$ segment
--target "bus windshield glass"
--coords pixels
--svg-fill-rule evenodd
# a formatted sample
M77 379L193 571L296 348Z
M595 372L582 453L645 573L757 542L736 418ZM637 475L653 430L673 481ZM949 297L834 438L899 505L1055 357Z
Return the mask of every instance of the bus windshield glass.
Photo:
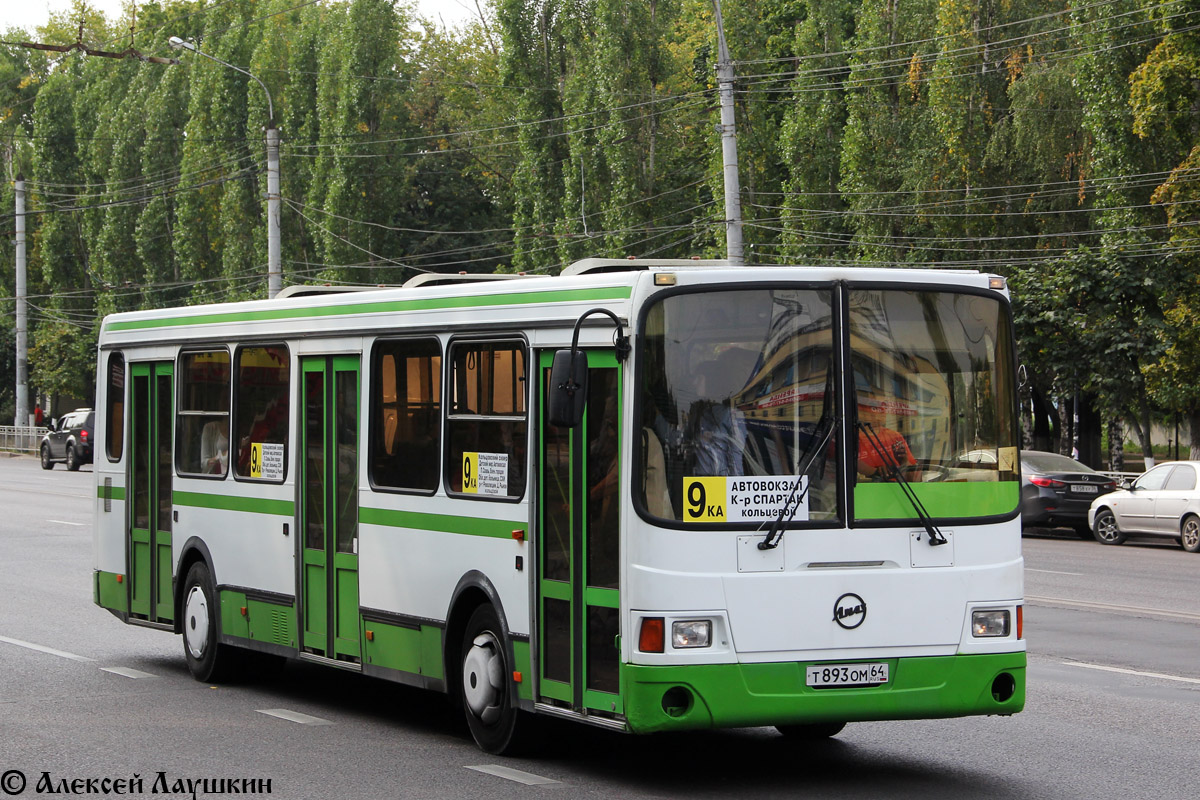
M914 518L912 504L897 487L897 472L911 484L931 516L941 518L981 517L1010 514L1019 499L1011 334L1007 313L998 298L954 292L853 289L847 294L857 458L854 475L854 517L860 520Z
M640 410L635 496L648 515L670 522L768 527L780 516L796 525L829 526L843 520L917 520L920 516L901 481L905 481L932 518L951 519L1012 514L1017 506L1018 484L1011 332L1007 308L999 298L959 292L849 288L844 296L848 326L844 330L833 314L835 289L755 288L671 294L648 309L642 330ZM835 352L846 344L852 396L843 399ZM838 490L843 438L847 443L851 508Z
M772 523L786 505L792 522L837 519L837 432L828 435L835 414L832 291L780 288L701 292L670 296L651 307L645 321L642 371L639 476L635 489L649 514L659 518L690 523ZM798 484L798 469L806 463L808 468Z

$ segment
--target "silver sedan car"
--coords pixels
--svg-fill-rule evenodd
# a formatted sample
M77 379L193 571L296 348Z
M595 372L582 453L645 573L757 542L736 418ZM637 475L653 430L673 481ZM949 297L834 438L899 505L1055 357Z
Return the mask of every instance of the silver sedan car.
M1200 491L1197 487L1200 462L1184 461L1158 465L1144 473L1126 487L1094 499L1089 509L1088 521L1095 538L1103 544L1120 544L1129 536L1157 536L1175 538L1189 552L1200 552Z

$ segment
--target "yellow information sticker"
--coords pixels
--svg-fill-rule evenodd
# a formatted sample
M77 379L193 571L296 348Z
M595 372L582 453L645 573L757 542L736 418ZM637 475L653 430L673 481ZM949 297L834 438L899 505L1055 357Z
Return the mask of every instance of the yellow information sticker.
M262 443L251 443L250 460L250 478L262 478L262 473L263 454L262 451Z
M725 522L727 518L727 477L684 477L685 521L698 522Z
M466 493L478 493L479 457L479 452L463 452L462 475L462 491Z

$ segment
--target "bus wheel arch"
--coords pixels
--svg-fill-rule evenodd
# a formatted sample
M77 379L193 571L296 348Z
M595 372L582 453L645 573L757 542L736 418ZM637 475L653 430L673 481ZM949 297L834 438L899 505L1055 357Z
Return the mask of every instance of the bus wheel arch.
M514 668L512 639L498 594L486 575L470 573L461 579L453 594L443 642L446 688L454 702L461 705L471 733L480 748L492 754L513 754L519 747L524 714L519 711L516 688L510 677Z
M204 562L207 566L214 588L218 585L215 570L210 552L202 540L192 536L183 546L175 574L174 587L174 633L183 633L183 617L185 602L185 585L188 574L193 564L199 561Z

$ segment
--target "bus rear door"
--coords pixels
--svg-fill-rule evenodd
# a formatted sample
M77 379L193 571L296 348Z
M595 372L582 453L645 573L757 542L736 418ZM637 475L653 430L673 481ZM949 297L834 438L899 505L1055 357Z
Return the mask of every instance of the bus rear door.
M132 363L132 400L129 411L130 448L131 452L129 483L132 500L127 541L129 588L129 607L131 615L151 622L168 623L173 619L172 584L172 504L173 362Z

